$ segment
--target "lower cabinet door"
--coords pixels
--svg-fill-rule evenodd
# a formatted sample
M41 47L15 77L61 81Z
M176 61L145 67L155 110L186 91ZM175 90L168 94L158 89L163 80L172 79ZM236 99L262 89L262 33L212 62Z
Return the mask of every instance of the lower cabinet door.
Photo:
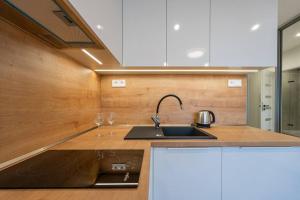
M153 148L152 150L150 195L150 199L155 200L221 200L221 148Z
M300 200L300 148L296 147L247 147L237 148L224 148L222 154L222 200Z

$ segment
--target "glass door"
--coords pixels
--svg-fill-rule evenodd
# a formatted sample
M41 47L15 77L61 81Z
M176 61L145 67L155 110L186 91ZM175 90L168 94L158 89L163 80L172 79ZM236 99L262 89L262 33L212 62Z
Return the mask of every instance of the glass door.
M282 32L282 52L281 57L282 61L281 70L281 75L282 79L281 84L281 132L292 135L299 136L300 138L300 23L299 21L292 24L286 28Z

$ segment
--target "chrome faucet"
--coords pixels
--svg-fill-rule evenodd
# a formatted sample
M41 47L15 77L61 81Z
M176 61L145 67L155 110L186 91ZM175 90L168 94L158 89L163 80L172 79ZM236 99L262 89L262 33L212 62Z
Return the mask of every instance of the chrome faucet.
M160 119L158 114L159 112L160 105L163 100L168 97L172 97L176 98L179 102L181 110L183 109L183 105L181 100L177 95L173 94L169 94L164 96L160 99L160 100L157 106L156 113L156 114L151 117L151 118L155 125L155 128L159 128L160 126Z

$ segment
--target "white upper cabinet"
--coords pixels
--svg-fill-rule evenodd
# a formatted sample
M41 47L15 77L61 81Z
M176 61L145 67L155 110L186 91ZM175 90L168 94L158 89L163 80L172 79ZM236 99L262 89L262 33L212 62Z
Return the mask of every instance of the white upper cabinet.
M123 66L163 66L166 61L166 0L124 0L123 3Z
M167 3L167 62L168 66L205 66L209 65L209 39L210 17L210 0L168 0Z
M264 66L276 66L277 56L277 0L211 0L211 36L210 40L211 46L211 60L210 66Z
M68 0L74 7L86 22L97 35L108 49L109 49L116 59L121 63L122 61L122 0Z
M123 66L186 66L247 67L263 67L276 66L277 62L277 0L123 0L69 0L74 7L111 52Z

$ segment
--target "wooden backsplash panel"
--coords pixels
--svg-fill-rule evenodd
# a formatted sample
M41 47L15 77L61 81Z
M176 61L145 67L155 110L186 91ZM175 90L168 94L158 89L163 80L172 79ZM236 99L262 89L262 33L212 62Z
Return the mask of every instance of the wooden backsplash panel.
M85 130L94 126L93 121L97 111L100 109L100 77L92 71L84 67L65 56L50 48L34 38L20 30L0 20L0 130L0 163L24 154L41 147L48 145L77 132Z
M246 124L246 108L247 80L245 75L114 75L106 75L101 77L101 103L102 109L105 113L112 112L116 112L116 123L121 124L147 124L152 123L150 116L155 113L156 107L159 100L162 96L172 93L177 95L182 99L184 109L181 111L176 99L171 97L164 100L160 108L161 123L180 124L193 123L195 112L204 109L212 110L216 115L216 124L235 125ZM112 88L111 83L112 79L125 79L127 84L126 88ZM229 79L242 79L242 88L228 88L227 83Z

